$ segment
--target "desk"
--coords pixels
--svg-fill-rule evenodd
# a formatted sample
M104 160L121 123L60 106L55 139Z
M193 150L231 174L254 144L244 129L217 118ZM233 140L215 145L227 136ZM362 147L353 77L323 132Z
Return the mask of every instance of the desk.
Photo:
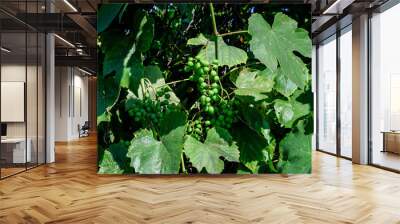
M390 152L398 154L400 154L400 132L398 131L385 131L387 132L382 132L383 134L383 151L381 152Z
M6 139L1 139L2 151L2 157L7 161L11 163L22 163L31 162L31 148L32 142L30 138L28 138L26 142L28 143L25 152L25 138L4 138ZM3 156L3 152L6 152L5 153L4 158Z

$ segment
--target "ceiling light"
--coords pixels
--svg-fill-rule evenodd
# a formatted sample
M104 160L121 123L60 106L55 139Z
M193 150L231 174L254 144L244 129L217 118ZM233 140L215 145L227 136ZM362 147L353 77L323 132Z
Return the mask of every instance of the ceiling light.
M84 73L90 76L94 75L93 74L85 70L78 67L78 71L79 70Z
M62 37L56 34L53 35L58 38L58 39L62 41L66 44L73 48L75 48L75 44L74 46L73 44Z
M63 0L65 4L67 4L74 12L78 12L78 10L67 0Z
M1 47L1 49L0 47L1 51L3 51L7 53L10 53L12 51L4 47Z

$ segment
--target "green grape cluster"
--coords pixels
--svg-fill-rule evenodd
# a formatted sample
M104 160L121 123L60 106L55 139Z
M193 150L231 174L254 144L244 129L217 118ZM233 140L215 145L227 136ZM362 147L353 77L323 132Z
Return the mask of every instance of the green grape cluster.
M197 57L195 58L190 57L184 70L188 72L192 71L194 73L188 78L191 80L196 82L198 90L201 94L198 100L200 104L200 116L189 125L188 132L193 134L195 136L201 136L205 131L214 126L230 128L237 113L234 109L233 105L233 101L226 100L221 96L222 92L220 78L218 75L218 60L214 60L210 65L207 61L204 61Z
M166 106L164 102L155 101L146 96L143 100L137 101L132 102L132 106L130 110L128 111L129 115L133 118L135 122L140 122L144 124L158 124L162 116L162 112L166 110L167 104Z

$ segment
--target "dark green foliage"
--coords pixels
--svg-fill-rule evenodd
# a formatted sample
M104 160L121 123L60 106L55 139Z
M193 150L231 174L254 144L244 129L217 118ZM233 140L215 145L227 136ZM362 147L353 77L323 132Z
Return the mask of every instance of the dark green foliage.
M310 15L306 13L309 7L291 6L287 7L262 5L214 5L216 26L214 28L210 4L175 4L139 5L113 4L100 6L98 17L98 39L100 70L98 77L98 127L99 173L177 174L182 173L235 173L246 174L269 173L309 173L311 169L312 99L309 69L310 65L311 41L309 37Z

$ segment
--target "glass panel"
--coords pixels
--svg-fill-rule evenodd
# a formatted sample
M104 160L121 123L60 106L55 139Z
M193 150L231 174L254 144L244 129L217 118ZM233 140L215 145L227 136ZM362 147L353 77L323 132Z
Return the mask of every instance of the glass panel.
M27 139L28 145L27 149L31 151L30 156L31 157L27 164L28 168L33 167L37 165L38 155L38 146L37 141L38 123L37 115L38 117L38 110L37 106L38 102L38 90L37 85L38 77L38 66L37 68L38 60L38 48L37 50L38 42L38 36L36 32L27 32L28 44L28 48L27 79L27 97L26 101L27 105Z
M25 170L26 161L31 162L31 151L26 149L26 124L25 113L26 81L27 68L26 65L26 32L6 33L3 32L1 36L1 41L3 49L8 49L1 51L2 55L1 68L1 114L2 128L1 153L2 177L8 176Z
M398 58L398 52L400 52L400 45L397 43L400 38L400 33L393 27L398 27L398 21L400 21L400 5L397 5L392 8L380 14L374 15L371 20L372 30L372 52L371 103L371 110L372 156L372 163L393 169L400 170L400 105L398 97L400 94L400 64Z
M319 59L318 64L318 114L318 149L332 153L336 153L336 36L333 36L319 46L318 51L318 55Z
M351 26L344 31L340 38L340 70L341 68L340 77L340 110L341 132L341 155L350 158L352 157L352 37Z

